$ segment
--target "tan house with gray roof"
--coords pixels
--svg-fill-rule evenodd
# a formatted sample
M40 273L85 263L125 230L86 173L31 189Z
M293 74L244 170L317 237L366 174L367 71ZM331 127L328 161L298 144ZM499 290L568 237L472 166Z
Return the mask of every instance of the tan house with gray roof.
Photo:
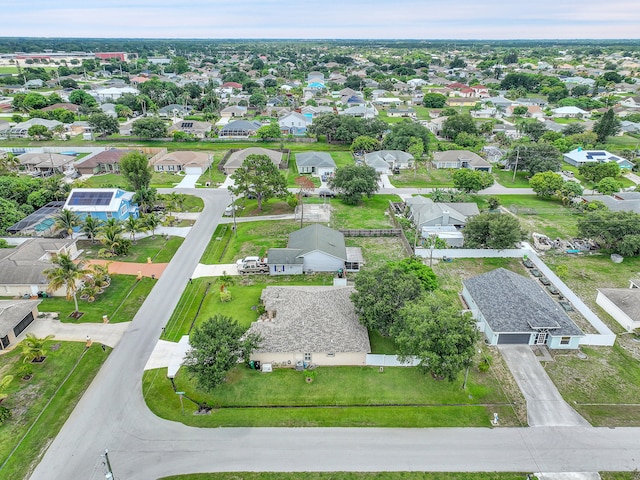
M156 156L152 161L152 165L155 172L166 172L171 173L184 172L187 174L195 174L200 175L204 173L211 163L211 154L205 152L187 151L166 152L163 156Z
M235 172L235 170L241 167L245 160L250 155L267 155L277 167L280 168L283 161L283 152L257 147L251 147L245 149L239 150L231 154L224 165L224 170L225 174L229 175Z
M249 332L259 334L262 338L261 345L251 354L251 359L264 363L275 362L283 362L293 367L298 363L314 363L318 365L366 365L366 356L370 351L370 344L367 330L359 321L350 297L355 288L351 287L303 286L283 287L279 286L269 286L263 290L261 298L266 313L250 326Z

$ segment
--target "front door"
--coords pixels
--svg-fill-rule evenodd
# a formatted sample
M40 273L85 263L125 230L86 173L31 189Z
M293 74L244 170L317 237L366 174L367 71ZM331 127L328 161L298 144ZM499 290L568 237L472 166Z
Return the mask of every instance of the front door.
M546 345L547 341L548 333L546 332L539 332L536 337L536 345Z

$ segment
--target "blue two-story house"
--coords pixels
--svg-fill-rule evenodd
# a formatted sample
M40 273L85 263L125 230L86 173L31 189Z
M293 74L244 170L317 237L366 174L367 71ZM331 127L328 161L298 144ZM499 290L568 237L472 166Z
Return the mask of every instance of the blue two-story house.
M137 204L133 202L134 193L125 191L117 188L76 188L71 191L65 203L63 208L77 213L81 219L90 216L105 221L112 218L122 221L127 220L131 215L135 218L139 218L139 209Z

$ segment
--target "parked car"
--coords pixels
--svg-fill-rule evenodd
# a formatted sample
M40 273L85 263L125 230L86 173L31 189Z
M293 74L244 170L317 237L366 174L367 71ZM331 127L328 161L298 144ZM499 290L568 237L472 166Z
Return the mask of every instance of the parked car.
M534 268L530 270L531 275L532 275L537 278L543 277L542 276L542 274L538 269Z
M263 263L255 261L251 261L243 264L237 269L240 274L264 274L269 272L269 266Z
M319 197L328 198L333 198L336 196L335 192L332 191L327 189L322 189L318 191L318 192Z
M532 263L531 260L527 259L524 259L523 262L522 262L525 267L530 269L534 267L533 261Z
M262 263L266 265L267 262L265 257L264 259L258 256L247 256L245 257L237 260L236 263L239 267L243 264L253 262L257 262Z
M230 205L226 207L224 212L223 215L226 216L232 216L235 209L236 212L241 208L237 205Z
M552 285L551 284L550 280L546 277L543 276L539 278L540 283L546 286Z

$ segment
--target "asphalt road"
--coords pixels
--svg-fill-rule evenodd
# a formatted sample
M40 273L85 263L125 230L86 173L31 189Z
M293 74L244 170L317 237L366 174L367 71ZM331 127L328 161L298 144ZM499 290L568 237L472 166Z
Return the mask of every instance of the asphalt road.
M101 456L107 448L116 480L154 479L171 474L214 471L335 471L339 470L362 471L413 470L446 471L575 471L630 470L640 467L640 429L626 428L611 429L590 427L463 429L371 429L272 428L198 429L159 419L148 410L144 402L141 385L143 368L182 292L230 199L226 191L197 189L189 192L205 198L205 208L198 221L99 373L33 473L32 480L74 480L103 479L105 473Z

